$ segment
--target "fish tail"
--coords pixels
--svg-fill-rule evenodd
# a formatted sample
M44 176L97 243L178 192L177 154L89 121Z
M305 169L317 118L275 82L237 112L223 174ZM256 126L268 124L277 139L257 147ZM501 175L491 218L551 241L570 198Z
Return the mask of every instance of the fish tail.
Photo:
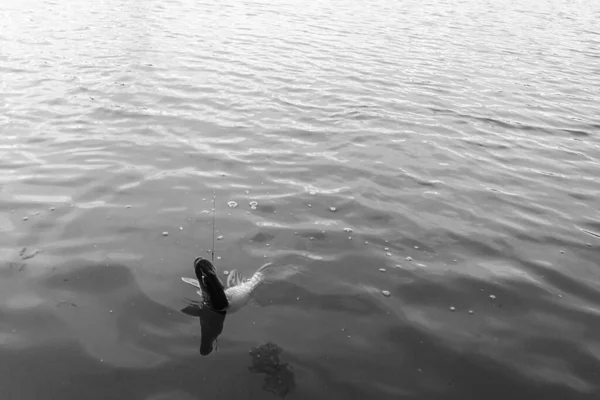
M272 263L267 263L262 266L257 270L252 279L258 278L261 281L266 281L283 280L288 278L296 274L300 271L298 266L289 264L283 265L279 265Z

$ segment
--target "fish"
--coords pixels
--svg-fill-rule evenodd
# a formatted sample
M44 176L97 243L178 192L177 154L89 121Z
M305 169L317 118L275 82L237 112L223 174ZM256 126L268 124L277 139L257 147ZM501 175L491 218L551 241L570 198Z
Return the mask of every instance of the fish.
M186 277L182 277L182 281L191 285L199 289L197 293L201 298L200 302L203 306L211 309L217 312L222 312L233 313L239 310L251 302L253 293L262 284L280 278L286 278L296 271L292 268L283 269L270 262L263 265L254 273L250 279L245 279L242 273L235 269L231 271L227 279L227 289L220 279L213 264L208 260L201 257L197 257L194 262L194 269L197 279Z
M225 317L229 313L234 313L253 301L252 296L259 287L266 283L281 279L285 279L298 272L299 268L292 265L283 266L272 263L267 263L261 266L249 279L245 279L242 273L236 269L230 271L226 282L227 288L219 278L215 267L212 262L201 257L197 257L194 261L194 271L197 278L181 277L182 281L197 288L199 300L181 310L185 314L199 318L201 329L201 336L200 353L204 356L209 355L217 346L217 340L223 330Z

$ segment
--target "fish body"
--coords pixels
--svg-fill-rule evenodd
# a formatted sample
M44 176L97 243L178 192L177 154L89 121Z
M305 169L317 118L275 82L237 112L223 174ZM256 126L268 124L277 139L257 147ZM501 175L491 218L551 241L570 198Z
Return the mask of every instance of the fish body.
M269 271L273 271L273 264L269 263L265 264L258 269L249 280L245 280L240 272L236 270L231 271L227 280L227 290L216 273L216 269L211 262L198 256L194 263L194 268L197 279L182 277L183 281L200 289L197 292L205 306L217 312L233 312L237 311L246 305L251 301L252 295L258 286L270 278Z

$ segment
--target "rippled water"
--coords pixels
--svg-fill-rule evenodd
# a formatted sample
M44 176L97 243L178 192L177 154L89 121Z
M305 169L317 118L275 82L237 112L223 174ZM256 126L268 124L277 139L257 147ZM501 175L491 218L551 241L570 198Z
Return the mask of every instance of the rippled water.
M263 386L265 375L252 365L257 346L274 343L294 372L286 381L289 399L509 399L598 399L600 376L600 89L600 3L593 0L264 1L5 0L0 6L0 399L275 399ZM258 289L254 305L226 317L217 352L201 357L199 320L180 311L195 298L195 290L179 279L191 275L194 256L211 256L213 193L216 197L216 266L221 270L238 269L248 277L264 262L298 266L302 273Z

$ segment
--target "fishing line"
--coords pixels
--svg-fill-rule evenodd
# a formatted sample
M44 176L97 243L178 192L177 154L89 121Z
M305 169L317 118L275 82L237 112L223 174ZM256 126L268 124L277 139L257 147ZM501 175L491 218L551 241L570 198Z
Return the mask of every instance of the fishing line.
M216 204L216 194L217 193L213 192L213 231L212 250L212 261L214 264L215 248L215 224Z

